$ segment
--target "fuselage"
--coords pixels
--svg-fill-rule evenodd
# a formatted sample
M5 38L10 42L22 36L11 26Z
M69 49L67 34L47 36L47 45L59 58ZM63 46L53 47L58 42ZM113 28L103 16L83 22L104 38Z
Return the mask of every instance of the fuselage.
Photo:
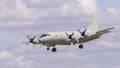
M74 33L73 38L74 39L76 39L80 37L82 35L77 31L66 31L62 32L50 32L42 34L42 35L39 40L44 44L48 44L59 45L70 45L72 41L73 42L78 43L80 42L76 42L72 40L70 40L66 34L67 32L68 35L72 35L70 34Z

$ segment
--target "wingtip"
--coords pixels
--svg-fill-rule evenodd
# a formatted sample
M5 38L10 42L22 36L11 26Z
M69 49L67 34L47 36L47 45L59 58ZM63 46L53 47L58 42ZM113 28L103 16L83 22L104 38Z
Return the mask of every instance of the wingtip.
M116 29L113 27L109 28L112 29Z

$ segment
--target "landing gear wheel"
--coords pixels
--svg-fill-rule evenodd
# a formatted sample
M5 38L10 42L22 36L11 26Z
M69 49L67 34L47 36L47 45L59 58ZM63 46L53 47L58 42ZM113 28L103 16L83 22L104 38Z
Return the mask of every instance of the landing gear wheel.
M83 49L84 48L82 44L80 46L79 44L79 49Z
M47 49L48 50L50 50L49 46Z
M56 48L52 48L52 52L56 52L58 50Z

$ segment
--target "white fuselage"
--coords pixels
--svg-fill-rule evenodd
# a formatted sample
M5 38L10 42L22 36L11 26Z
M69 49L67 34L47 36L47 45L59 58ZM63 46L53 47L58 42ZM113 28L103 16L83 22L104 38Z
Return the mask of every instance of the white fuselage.
M43 44L47 44L60 45L70 45L72 41L73 42L75 41L73 41L67 37L66 33L70 34L69 35L73 33L75 34L72 36L73 39L77 41L76 39L77 39L82 35L77 31L66 31L62 32L50 32L46 33L45 32L46 36L42 37L39 39ZM75 42L78 43L80 42Z

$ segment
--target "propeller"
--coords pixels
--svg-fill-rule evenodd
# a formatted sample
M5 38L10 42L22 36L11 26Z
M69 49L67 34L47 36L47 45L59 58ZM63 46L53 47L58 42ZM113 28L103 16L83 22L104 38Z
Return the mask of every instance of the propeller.
M66 34L69 40L71 40L71 45L75 45L77 42L77 41L74 37L73 39L74 31L72 34L68 34L66 31L65 35Z
M65 34L67 35L68 39L72 39L73 34L74 36L74 31L72 34L68 34L67 31Z
M35 36L32 38L29 37L31 36L27 36L27 38L28 38L30 43L33 43L35 38L37 37Z
M24 42L22 43L27 43L26 46L28 46L31 42L33 45L34 48L34 39L37 37L35 36L32 38L29 37L31 36L27 36L27 37L29 41L30 42Z
M81 35L82 36L86 37L85 32L86 34L87 29L85 29L82 33L78 28L78 31Z

